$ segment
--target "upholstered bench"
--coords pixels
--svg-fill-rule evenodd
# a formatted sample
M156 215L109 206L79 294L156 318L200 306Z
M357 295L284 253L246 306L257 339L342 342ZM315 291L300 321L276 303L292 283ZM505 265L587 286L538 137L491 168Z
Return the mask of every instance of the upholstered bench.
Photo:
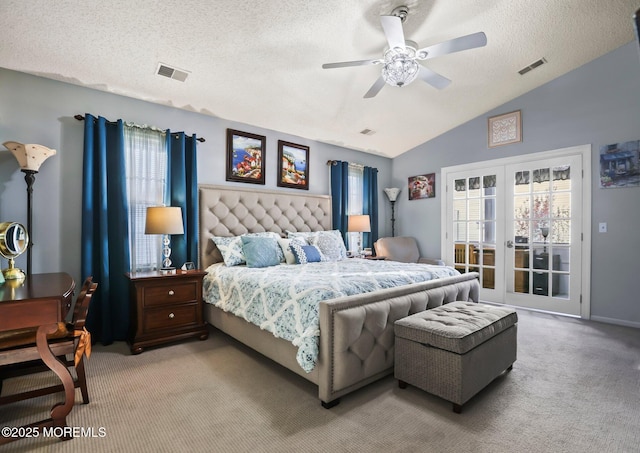
M517 313L513 309L469 302L452 302L439 307L414 314L396 321L394 326L395 336L395 378L399 380L400 389L410 384L453 403L453 412L460 413L462 405L506 370L510 371L516 359L517 341Z

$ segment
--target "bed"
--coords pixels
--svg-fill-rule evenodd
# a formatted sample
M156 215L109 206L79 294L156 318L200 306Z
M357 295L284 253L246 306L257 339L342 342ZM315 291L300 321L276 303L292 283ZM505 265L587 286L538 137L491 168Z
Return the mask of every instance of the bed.
M393 372L394 321L411 314L457 300L478 302L479 286L476 273L468 273L379 289L361 294L344 295L319 302L317 310L319 334L316 338L318 351L312 369L304 370L299 361L299 347L284 339L210 303L205 303L205 318L208 323L313 383L318 386L318 395L324 407L331 407L339 402L340 397ZM205 278L205 288L209 287L212 270L221 266L222 256L211 238L227 236L238 236L249 233L272 232L285 237L287 232L315 232L332 230L330 196L240 188L233 186L199 185L199 267L211 271ZM382 262L348 259L344 266L368 265L380 266ZM212 302L206 293L205 301Z

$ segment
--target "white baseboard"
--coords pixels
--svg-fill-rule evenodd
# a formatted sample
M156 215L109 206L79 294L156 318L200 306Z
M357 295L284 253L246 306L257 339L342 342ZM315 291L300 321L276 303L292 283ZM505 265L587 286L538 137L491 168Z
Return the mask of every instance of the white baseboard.
M590 320L594 321L624 326L636 328L640 328L640 322L636 322L628 321L612 318L603 317L597 316L591 316Z

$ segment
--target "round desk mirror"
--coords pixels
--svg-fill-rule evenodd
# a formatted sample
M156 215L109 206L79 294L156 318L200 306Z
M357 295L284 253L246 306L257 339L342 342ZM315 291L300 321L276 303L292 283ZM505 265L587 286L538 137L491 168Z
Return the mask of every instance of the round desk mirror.
M23 225L15 222L5 222L0 224L0 253L4 258L8 259L8 268L2 270L2 274L6 280L21 280L25 278L25 274L22 270L15 268L14 259L26 251L29 243L28 233Z

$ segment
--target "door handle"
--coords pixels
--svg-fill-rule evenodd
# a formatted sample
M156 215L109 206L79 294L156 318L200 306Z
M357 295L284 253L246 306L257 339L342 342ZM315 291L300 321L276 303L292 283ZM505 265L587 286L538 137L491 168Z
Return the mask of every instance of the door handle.
M512 240L508 240L506 244L507 248L513 248L514 244Z

